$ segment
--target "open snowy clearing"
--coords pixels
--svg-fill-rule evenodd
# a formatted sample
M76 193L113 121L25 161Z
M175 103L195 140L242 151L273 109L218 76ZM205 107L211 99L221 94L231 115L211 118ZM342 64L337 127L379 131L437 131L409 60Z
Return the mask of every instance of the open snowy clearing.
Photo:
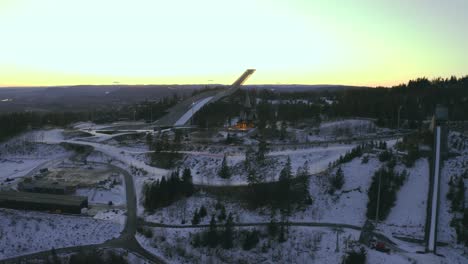
M90 244L98 244L118 236L123 228L123 226L109 221L98 220L86 217L61 215L2 209L0 209L0 259L5 258L58 248Z

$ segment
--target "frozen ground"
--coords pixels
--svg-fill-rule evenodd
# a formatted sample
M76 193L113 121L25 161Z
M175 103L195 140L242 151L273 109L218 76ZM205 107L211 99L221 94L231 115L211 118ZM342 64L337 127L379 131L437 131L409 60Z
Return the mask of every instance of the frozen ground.
M453 217L451 210L451 203L447 198L447 194L449 190L449 183L451 177L459 176L466 172L468 167L468 156L466 153L465 155L454 157L450 159L445 161L442 168L440 190L440 201L439 218L438 239L445 241L456 241L456 233L454 228L450 227L450 223ZM465 196L467 193L465 190Z
M359 232L352 230L342 230L338 235L338 249L337 245L337 235L336 231L326 228L302 227L290 227L287 236L287 242L279 243L276 239L268 237L266 227L255 227L261 232L260 241L255 248L248 251L242 249L240 239L236 234L234 240L234 248L225 250L220 247L212 249L206 247L196 248L191 245L194 234L202 232L203 229L187 229L153 228L154 238L147 238L141 235L137 235L137 239L147 250L171 263L340 263L348 250L361 248L356 242L359 237ZM433 264L458 264L467 263L467 258L462 256L462 251L451 248L441 248L440 252L445 256L441 257L431 254L403 253L393 252L388 254L365 248L367 252L367 264L412 264L416 263ZM237 227L235 232L253 229L248 227ZM222 231L222 227L217 230Z
M41 166L46 167L53 164L54 160L68 157L72 154L58 145L52 145L30 142L42 138L42 136L32 132L14 138L4 143L0 144L0 181L3 188L8 188L16 186L16 181L11 181L11 180L23 177L35 172L35 168ZM53 130L51 133L55 133Z
M309 191L314 203L303 210L296 210L289 218L290 221L305 222L320 222L343 223L351 224L360 226L364 224L367 201L367 189L369 188L373 174L379 168L381 164L375 157L370 157L368 164L362 164L359 157L342 166L345 178L345 183L341 191L337 192L332 196L327 193L329 183L326 175L322 174L311 177L309 185ZM214 209L217 200L214 196L198 194L194 196L175 203L168 207L159 209L153 214L145 216L145 220L155 222L181 224L182 219L186 219L186 224L189 224L196 209L198 209L203 205L208 209L208 215L219 213ZM255 222L270 222L272 211L267 208L262 208L255 210L249 210L240 205L237 201L222 201L227 213L232 212L236 222L248 223ZM209 221L209 217L205 217L201 222L207 224ZM276 219L279 219L279 212L276 212Z
M46 131L43 141L50 144L58 144L62 142L72 143L77 144L82 144L86 145L91 146L97 151L101 152L113 159L134 167L144 170L150 174L159 178L165 175L167 175L168 171L163 169L153 167L148 165L144 162L136 158L132 153L128 153L121 149L117 147L102 143L84 141L84 139L80 140L74 140L72 139L66 140L59 136L55 133L48 133L52 131Z
M83 217L59 215L36 212L18 211L14 210L0 209L0 259L41 251L57 248L89 244L98 244L115 237L117 237L123 228L123 226L109 221L98 220L87 217Z
M194 234L202 231L199 229L171 229L153 228L154 238L149 239L137 234L138 241L148 250L154 254L164 258L171 263L340 263L346 247L349 242L358 238L358 232L352 231L347 231L339 235L339 252L335 252L336 248L336 236L335 232L329 229L322 229L307 227L290 227L287 241L283 243L276 242L277 240L268 238L266 227L256 227L262 233L260 241L256 247L248 251L242 249L240 238L235 238L234 248L228 250L224 250L219 247L215 249L205 248L195 248L189 244L192 239ZM246 230L252 228L235 228L236 231Z
M108 189L102 188L96 187L98 188L85 188L77 189L76 194L82 196L87 196L89 204L107 204L111 201L113 205L124 205L126 201L125 196L125 191L123 185L117 185L112 188Z
M126 215L126 210L116 209L107 209L105 210L99 210L95 216L94 214L94 219L111 221L115 223L119 224L123 226L125 225Z
M366 219L366 210L368 198L367 191L371 183L372 177L376 171L380 168L381 164L376 157L371 156L367 164L362 164L361 158L355 158L352 161L341 166L344 174L345 180L344 186L332 196L327 194L329 183L328 178L322 176L312 177L309 191L312 196L314 201L310 209L311 221L318 221L344 223L358 225L363 225ZM333 169L331 174L335 173L337 169Z
M283 168L289 155L291 162L293 174L307 162L309 169L308 173L311 174L322 172L327 169L329 163L336 160L356 145L335 145L327 147L318 147L302 149L296 149L270 152L266 155L271 158L272 163L265 170L260 172L265 175L265 181L276 181L282 168ZM247 179L247 173L244 168L245 155L241 153L229 153L227 156L228 165L234 168L233 173L230 179L223 179L218 176L219 171L224 154L200 152L185 152L186 156L183 165L191 169L194 183L210 185L244 185L248 184Z
M406 169L409 174L408 178L397 194L397 200L388 217L379 227L387 233L398 235L409 236L420 239L424 239L424 230L426 217L427 203L429 184L429 161L426 159L419 159L412 168L406 168L399 166L398 170Z

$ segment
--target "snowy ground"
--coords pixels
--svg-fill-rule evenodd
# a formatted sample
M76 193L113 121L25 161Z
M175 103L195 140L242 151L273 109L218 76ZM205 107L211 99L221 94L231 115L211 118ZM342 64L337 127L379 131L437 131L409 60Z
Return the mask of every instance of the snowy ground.
M408 236L419 239L424 239L424 231L426 216L428 191L429 187L429 161L426 159L419 159L412 168L406 168L399 166L398 170L406 169L409 174L408 178L397 194L397 200L388 217L384 222L378 228L386 231L384 232L396 235Z
M52 145L30 142L42 137L34 133L26 133L26 134L16 137L0 145L0 180L1 188L15 188L17 181L13 181L13 179L18 179L36 172L35 168L40 167L47 167L56 163L55 160L56 160L68 157L72 154L58 145Z
M107 204L111 201L113 205L123 205L126 203L124 186L118 185L112 188L108 189L100 188L85 188L77 189L76 194L82 196L87 196L89 204Z
M51 144L58 144L62 142L77 144L82 144L86 145L91 146L97 151L101 152L106 155L113 159L124 163L130 166L133 166L143 170L150 174L159 178L168 174L168 171L163 169L153 167L138 159L131 153L126 152L118 147L102 143L85 141L85 139L77 140L70 139L66 140L62 137L56 133L48 133L52 131L45 131L43 142Z
M115 223L119 224L123 226L125 225L126 215L126 210L116 209L107 209L105 210L99 210L95 216L94 214L94 219L111 221Z
M266 227L255 227L261 232L260 241L255 248L248 251L242 249L240 239L235 235L234 249L225 250L220 247L214 249L206 248L195 248L190 244L195 233L200 233L204 229L188 229L152 228L155 237L147 238L141 235L136 236L141 245L154 254L161 257L170 263L341 263L343 256L353 248L358 249L362 247L355 242L359 237L359 232L352 230L342 230L338 235L338 251L337 247L337 232L328 228L304 227L290 227L286 242L280 244L276 239L268 237ZM447 264L459 264L466 263L467 259L462 256L462 251L453 249L441 248L440 252L446 256L441 257L430 254L404 253L393 252L389 254L366 248L367 254L367 263L378 264L412 264L416 263ZM253 229L248 227L236 227L236 232Z
M115 237L117 237L123 228L123 226L109 221L96 220L88 217L83 217L49 214L43 213L0 209L0 259L41 251L49 250L53 248L57 248L89 244L98 244Z
M199 229L171 229L153 228L154 237L148 239L139 234L137 237L138 241L148 250L154 254L164 258L171 263L340 263L342 257L349 241L357 239L359 235L357 231L347 231L339 235L339 252L335 252L336 248L336 234L332 229L304 227L290 227L287 241L283 243L279 243L274 238L269 238L265 227L256 227L261 233L261 239L257 246L249 251L244 251L238 238L235 242L233 248L228 250L224 250L219 247L215 249L205 248L195 248L189 244L194 234L202 231ZM237 231L250 229L252 228L235 228Z
M337 160L342 155L356 146L354 145L335 145L327 147L317 147L301 149L293 149L269 152L267 155L273 162L266 171L262 172L265 176L265 181L277 181L280 171L283 167L288 157L290 156L293 173L307 162L309 169L308 174L315 174L326 170L330 162ZM233 168L233 174L230 179L223 179L218 176L218 170L220 169L222 160L224 156L223 154L200 152L185 152L186 158L182 165L191 169L194 183L210 185L244 185L248 184L247 179L247 173L243 168L243 163L245 160L245 155L242 153L229 153L227 156L228 165Z
M439 218L438 239L445 241L456 241L456 233L454 228L450 227L450 223L453 217L453 213L451 211L451 203L447 198L447 194L449 190L449 183L451 177L459 176L466 172L468 167L468 155L466 154L464 155L455 157L445 161L442 168L440 190L440 201ZM464 195L467 195L466 190Z
M318 221L344 223L358 225L363 225L366 219L366 211L368 198L367 191L370 186L372 178L376 170L380 168L381 164L376 157L371 156L367 164L362 164L361 158L355 158L352 161L341 166L344 174L345 180L344 186L332 196L327 194L329 184L328 179L323 176L323 178L318 177L312 178L309 191L313 198L314 202L310 211L313 220ZM331 174L335 173L336 169L334 169Z
M314 203L303 210L296 210L289 218L290 221L307 222L320 222L343 223L351 224L360 226L364 224L367 201L367 189L369 188L373 174L381 165L377 158L371 157L367 164L362 164L360 157L342 166L345 178L345 183L341 191L337 192L332 196L327 193L329 182L324 174L311 177L309 185L309 191ZM203 194L196 194L198 195L177 202L168 207L157 210L154 214L144 216L147 221L166 223L181 224L182 219L186 219L186 224L189 224L196 209L198 209L203 205L208 209L208 215L214 214L218 214L214 208L217 201L215 197ZM267 208L262 208L255 210L249 210L240 205L237 201L222 201L227 213L233 212L235 222L249 223L250 222L270 222L272 211ZM202 219L202 223L208 224L209 217ZM279 219L279 212L276 212L276 218Z

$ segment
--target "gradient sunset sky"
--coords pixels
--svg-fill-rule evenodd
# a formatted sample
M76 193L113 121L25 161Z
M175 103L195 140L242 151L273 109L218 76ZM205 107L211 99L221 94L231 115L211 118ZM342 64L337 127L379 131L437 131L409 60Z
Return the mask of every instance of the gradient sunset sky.
M416 77L463 76L468 74L468 0L460 0L229 0L55 0L0 0L0 86L63 85L86 84L112 84L116 82L130 84L217 83L230 84L247 68L254 68L258 71L249 79L248 84L341 84L374 86L399 84Z

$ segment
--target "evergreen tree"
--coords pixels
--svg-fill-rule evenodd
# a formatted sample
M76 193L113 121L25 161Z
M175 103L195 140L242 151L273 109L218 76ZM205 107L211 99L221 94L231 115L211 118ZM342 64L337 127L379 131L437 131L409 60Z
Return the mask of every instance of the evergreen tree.
M268 150L268 146L265 140L261 139L259 143L258 149L256 157L258 162L263 162L265 160L265 156Z
M333 192L336 190L340 190L344 184L345 181L343 172L341 168L342 167L339 167L335 175L330 178L330 180L332 187Z
M278 224L272 216L272 220L271 218L269 225L268 223L268 232L269 236L274 237L277 235L278 231Z
M229 249L233 247L233 218L231 213L230 213L227 219L224 230L222 238L222 245L224 249Z
M222 222L223 221L226 219L226 210L224 206L222 208L221 206L220 212L218 216L218 221Z
M200 218L205 218L203 217L207 216L207 211L204 205L202 205L199 211L199 214Z
M243 242L242 247L245 250L249 250L253 248L258 244L259 240L259 233L258 231L254 229L254 230L250 232L246 232L246 235Z
M280 200L280 204L282 204L282 206L287 208L287 213L291 212L290 211L291 193L291 181L292 177L291 166L291 161L289 155L286 163L283 169L281 170L279 178L278 187L278 193L279 197L283 200Z
M224 179L227 179L231 177L231 174L230 169L227 163L227 159L226 155L225 155L222 162L221 167L221 168L218 173L219 176Z
M217 246L218 242L218 236L216 223L214 214L212 217L209 225L209 229L206 235L206 243L209 247L213 248Z
M183 172L182 179L183 191L185 195L185 196L189 197L190 196L194 193L194 188L193 181L190 168L185 168Z
M279 243L282 243L286 241L286 237L285 232L284 224L281 224L280 226L280 230L278 240Z
M362 246L359 252L353 250L353 251L348 252L346 258L345 256L344 264L366 264L367 254L364 248Z
M244 162L245 168L248 172L251 169L252 165L252 163L255 159L255 153L253 149L249 146L246 151L245 154L245 160Z
M286 138L287 134L287 123L284 121L281 122L280 135L280 140L284 140Z
M200 222L200 216L198 210L199 209L196 209L193 216L192 221L191 220L192 225L198 225Z

